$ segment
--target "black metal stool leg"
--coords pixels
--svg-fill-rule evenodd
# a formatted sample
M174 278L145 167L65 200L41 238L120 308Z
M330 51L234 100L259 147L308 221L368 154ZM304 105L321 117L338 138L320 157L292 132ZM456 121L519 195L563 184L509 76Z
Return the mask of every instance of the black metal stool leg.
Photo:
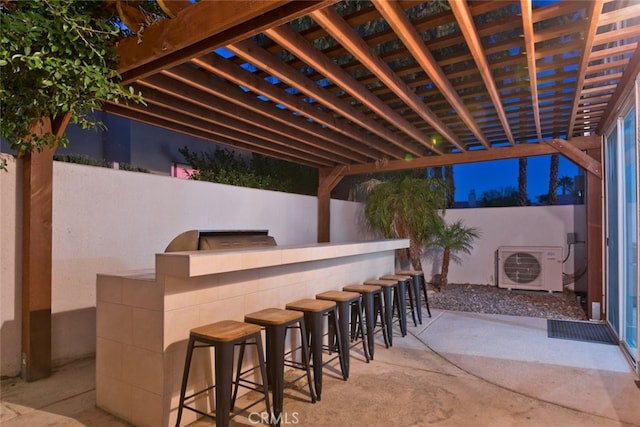
M270 420L270 426L273 426L273 418L269 399L268 390L268 384L267 379L268 377L265 360L262 350L262 341L260 333L255 336L259 363L261 373L263 394L265 402L266 411L269 416Z
M219 343L215 349L215 366L219 368L215 370L215 375L216 417L216 427L225 427L229 426L231 407L231 387L233 374L231 369L223 369L220 367L231 367L233 363L234 343Z
M428 296L427 288L427 284L425 279L424 276L420 276L421 285L423 292L424 300L426 308L429 318L433 317L432 316L430 310Z
M179 427L181 419L188 381L188 377L190 369L194 345L194 338L190 337L188 344L182 381L180 398L177 417L176 423L176 427Z
M242 342L240 349L238 358L238 362L236 372L236 380L234 383L233 393L231 402L231 406L232 410L235 406L235 403L237 399L237 395L239 386L239 382L238 379L240 378L242 370L242 366L245 352L246 342Z
M393 311L393 291L391 287L383 287L382 291L384 302L383 312L386 331L387 331L388 342L388 346L393 346L393 331L392 327Z
M374 298L375 312L374 325L377 324L377 319L379 315L380 321L383 334L383 338L385 343L385 347L389 349L390 345L385 315L384 307L384 303L383 299L382 292L379 292Z
M328 312L328 322L333 323L335 332L336 332L337 345L339 353L339 360L342 374L344 380L348 380L348 366L349 348L348 341L343 340L342 329L338 322L338 317L337 308L334 308ZM345 337L348 335L344 335Z
M373 360L374 352L374 341L375 319L375 310L374 297L370 294L366 294L363 298L364 304L364 308L366 328L366 333L368 341L368 346L370 358Z
M416 309L414 299L414 293L415 289L413 285L411 285L406 289L408 290L409 304L412 316L413 321L415 328L418 325L416 315Z
M362 300L360 300L355 303L357 310L356 315L358 322L356 326L352 315L352 330L355 328L359 328L363 347L363 354L364 352L366 362L369 363L371 358L369 354L368 347L368 338L364 331L364 315L363 311ZM352 308L352 313L354 313L353 306Z
M313 384L310 373L310 367L309 363L310 355L310 350L308 338L306 331L305 322L303 317L299 322L300 332L301 330L301 335L302 355L305 366L306 371L306 375L309 387L312 403L316 403L316 395L313 388Z
M406 281L399 281L396 294L397 298L397 307L400 326L401 331L403 338L407 333L407 328L406 305Z
M414 276L412 282L413 282L415 299L415 306L417 310L417 315L419 324L422 324L422 308L420 290L420 283L419 278L418 276Z

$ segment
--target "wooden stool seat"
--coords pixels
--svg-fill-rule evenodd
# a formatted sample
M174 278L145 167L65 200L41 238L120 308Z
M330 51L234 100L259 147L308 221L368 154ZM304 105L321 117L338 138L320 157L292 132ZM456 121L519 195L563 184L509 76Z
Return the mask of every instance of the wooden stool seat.
M378 292L382 289L381 288L380 286L368 285L348 285L344 287L343 288L344 291L352 292L365 293L371 293Z
M380 279L385 280L390 280L401 281L410 280L412 276L408 275L404 275L396 274L394 275L385 275L380 277Z
M308 299L302 299L286 304L286 308L289 310L297 310L305 312L322 312L336 306L335 302L326 300Z
M286 324L296 321L304 317L303 312L292 310L286 310L275 308L268 308L256 312L245 315L245 322L251 323L264 326L272 326Z
M397 285L397 281L395 280L368 280L364 282L364 285L368 285L384 287L392 287Z
M414 270L399 270L401 271L396 271L396 274L399 275L406 275L411 276L424 274L423 273L422 271Z
M191 329L190 334L198 338L202 338L214 341L225 342L236 340L260 332L261 328L259 326L231 320L226 320Z
M360 298L360 293L355 292L337 291L329 291L316 295L316 298L338 302L344 302L349 301Z

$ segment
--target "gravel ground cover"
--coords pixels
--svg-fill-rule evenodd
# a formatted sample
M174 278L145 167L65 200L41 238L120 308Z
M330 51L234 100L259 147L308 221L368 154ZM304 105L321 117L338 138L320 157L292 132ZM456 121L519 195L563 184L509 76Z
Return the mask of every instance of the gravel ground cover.
M444 292L429 292L429 303L431 308L455 311L459 311L534 317L558 319L587 320L585 312L573 292L551 293L543 291L509 290L493 286L469 284L453 284L449 283Z

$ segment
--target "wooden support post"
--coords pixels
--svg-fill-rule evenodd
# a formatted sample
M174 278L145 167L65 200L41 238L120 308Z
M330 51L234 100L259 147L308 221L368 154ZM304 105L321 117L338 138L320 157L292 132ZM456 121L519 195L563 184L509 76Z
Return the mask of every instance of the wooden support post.
M52 249L52 174L54 149L46 149L41 152L30 153L23 156L22 256L22 360L21 373L24 380L29 381L49 377L51 369L51 293ZM51 130L51 123L48 118L35 130L38 135Z
M332 189L342 180L343 176L344 166L339 166L334 168L320 169L319 172L318 199L318 226L317 239L318 243L326 242L330 242L330 198Z
M587 313L589 318L602 318L602 311L604 308L602 294L603 296L603 255L602 222L603 218L602 207L603 198L602 189L602 180L592 173L586 173L586 185L587 247ZM598 162L601 162L601 149L587 150L587 154ZM592 302L600 302L601 313L592 313Z
M48 377L51 372L51 312L52 290L52 192L54 148L45 148L42 152L29 153L23 156L22 215L22 348L21 375L25 381L33 381ZM51 131L58 137L62 135L70 119L70 113L61 116L52 124L48 117L34 125L32 132L38 136Z
M544 142L553 147L566 157L574 162L579 166L585 169L588 173L597 176L601 181L602 177L602 166L600 161L589 155L578 148L568 141L558 138L550 140Z

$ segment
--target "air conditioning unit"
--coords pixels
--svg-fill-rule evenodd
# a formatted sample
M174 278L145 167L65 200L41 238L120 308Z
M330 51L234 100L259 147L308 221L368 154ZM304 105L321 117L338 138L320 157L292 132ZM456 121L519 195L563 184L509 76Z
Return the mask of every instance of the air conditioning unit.
M498 247L497 256L497 282L499 288L533 290L545 290L549 292L563 292L562 266L563 261L562 254L562 247L553 247L531 246L524 247L508 246Z

